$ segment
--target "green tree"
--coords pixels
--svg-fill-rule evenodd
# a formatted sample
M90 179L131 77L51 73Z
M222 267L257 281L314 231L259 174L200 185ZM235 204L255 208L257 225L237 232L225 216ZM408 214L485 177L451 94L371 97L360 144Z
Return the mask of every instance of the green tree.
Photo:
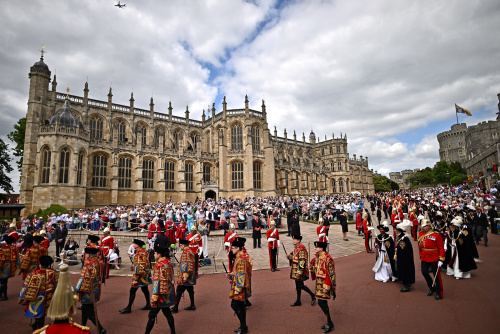
M11 178L7 174L13 171L13 169L10 164L11 160L9 153L9 148L7 144L0 138L0 188L9 194L13 191L12 182Z
M389 192L393 190L391 187L391 183L392 181L385 176L374 176L372 179L374 184L375 192L379 193L382 192Z
M463 178L459 176L454 176L450 181L451 185L455 186L460 185L462 184Z
M14 152L14 156L20 158L17 162L17 166L20 173L22 170L22 166L24 150L25 133L26 127L26 117L22 117L14 126L14 130L7 135L10 140L16 144L13 150Z

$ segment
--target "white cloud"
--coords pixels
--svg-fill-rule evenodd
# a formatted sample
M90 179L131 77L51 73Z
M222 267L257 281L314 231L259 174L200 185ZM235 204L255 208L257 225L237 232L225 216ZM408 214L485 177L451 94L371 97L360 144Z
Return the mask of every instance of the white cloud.
M60 92L68 85L73 93L80 94L88 77L91 98L105 100L112 82L114 103L127 104L133 90L136 107L148 109L149 99L153 93L156 111L165 112L170 99L176 115L182 115L188 103L193 118L199 118L202 110L220 94L226 95L229 108L242 108L245 94L249 96L251 109L260 109L261 99L265 98L270 126L277 125L280 134L286 126L288 133L309 134L312 127L319 138L347 133L350 153L369 157L371 169L396 170L434 164L438 157L437 146L429 134L416 144L415 139L404 141L405 134L429 126L429 132L438 132L431 127L437 122L454 121L454 102L474 112L468 122L478 122L495 116L497 100L496 94L500 92L500 69L497 65L500 58L500 4L497 0L439 2L427 0L421 1L307 1L279 2L279 9L275 8L276 0L243 1L191 0L129 2L126 9L117 9L113 3L94 0L74 2L56 0L49 2L38 0L29 3L10 1L3 3L0 15L0 41L3 47L0 51L0 104L3 135L25 113L29 82L27 76L30 67L38 58L37 50L44 42L47 47L46 63L57 76Z

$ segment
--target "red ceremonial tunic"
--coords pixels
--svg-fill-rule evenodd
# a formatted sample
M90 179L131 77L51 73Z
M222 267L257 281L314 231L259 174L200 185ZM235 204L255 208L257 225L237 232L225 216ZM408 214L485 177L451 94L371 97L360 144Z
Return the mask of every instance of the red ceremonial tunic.
M234 233L227 233L225 236L224 240L224 244L226 247L227 252L230 252L231 241L232 242L239 236L237 232L232 232Z
M419 232L418 241L420 256L421 261L428 262L445 261L445 253L443 240L440 234L430 230L426 233L423 231Z
M268 229L267 233L266 231L266 236L268 243L268 248L278 248L279 246L279 245L278 241L280 240L279 237L279 233L277 229L275 228L271 229Z
M316 257L311 260L311 276L313 280L316 280L316 298L326 300L331 299L331 295L335 296L336 282L335 267L333 258L325 251L316 254Z
M68 322L66 323L60 323L49 325L47 325L40 329L36 330L33 334L73 334L90 333L90 328L85 326L80 325L75 323Z
M317 232L318 238L320 242L328 242L327 231L327 227L323 226L318 226L317 228Z
M113 237L109 236L108 236L101 238L101 246L104 257L108 255L110 250L115 248L115 245Z
M49 239L47 238L45 238L40 244L41 247L43 247L48 250L50 243Z
M413 225L413 226L417 226L419 225L418 221L417 216L414 212L411 212L409 215L409 220L412 221Z
M201 235L198 233L194 234L190 233L186 238L190 243L189 242L189 247L194 255L197 255L202 247L202 242Z
M19 236L17 232L18 231L13 231L9 233L8 234L8 235L13 237L16 241L18 240L18 236Z
M365 219L364 221L363 219L363 229L364 233L371 233L371 231L367 229L369 228L367 227L370 227L370 223Z

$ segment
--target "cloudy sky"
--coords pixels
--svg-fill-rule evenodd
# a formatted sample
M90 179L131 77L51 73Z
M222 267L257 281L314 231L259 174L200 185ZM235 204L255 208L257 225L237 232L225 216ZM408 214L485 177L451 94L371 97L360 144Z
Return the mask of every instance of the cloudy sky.
M29 82L28 77L29 67L39 59L41 46L46 45L45 62L57 77L59 92L69 86L74 95L83 95L84 82L88 80L91 98L105 100L111 85L115 103L127 104L133 90L136 107L149 109L150 96L154 97L156 111L167 113L168 100L173 102L174 114L182 116L187 104L193 118L201 119L202 110L214 101L218 112L224 95L230 109L244 107L244 95L248 94L251 109L260 110L261 100L265 98L270 128L276 126L281 136L285 127L290 137L295 129L299 138L313 130L321 140L347 133L350 154L369 156L370 167L382 173L431 166L439 159L436 134L446 130L456 122L454 103L472 111L473 117L459 116L459 121L470 125L496 117L500 79L500 2L496 0L417 0L334 1L220 0L125 0L126 8L118 9L114 0L79 0L24 1L2 0L0 16L0 137L8 142L6 136L20 117L25 116ZM18 190L18 173L12 173L13 182Z

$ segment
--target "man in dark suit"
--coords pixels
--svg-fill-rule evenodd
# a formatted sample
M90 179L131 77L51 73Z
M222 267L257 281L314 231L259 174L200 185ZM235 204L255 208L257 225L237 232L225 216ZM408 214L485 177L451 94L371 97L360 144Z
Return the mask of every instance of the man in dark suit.
M291 221L291 234L294 235L301 235L300 231L300 227L299 222L298 215L296 211L293 211L293 215L290 221Z
M495 208L495 201L491 201L490 203L491 205L489 208L488 212L488 216L491 226L491 233L496 234L498 233L497 228L497 223L494 218L498 218L498 214Z
M252 221L252 227L253 229L252 234L253 242L253 246L254 250L258 244L258 248L261 248L261 234L262 226L259 217L256 215L254 215Z
M488 240L487 235L488 225L488 221L486 215L487 214L481 213L481 208L478 206L476 209L476 214L474 215L475 235L476 241L476 245L478 245L480 240L484 237L485 247L487 247Z
M60 220L59 225L56 229L55 232L56 253L56 255L57 259L61 259L59 257L61 252L64 248L65 242L65 240L68 234L68 231L64 220Z

